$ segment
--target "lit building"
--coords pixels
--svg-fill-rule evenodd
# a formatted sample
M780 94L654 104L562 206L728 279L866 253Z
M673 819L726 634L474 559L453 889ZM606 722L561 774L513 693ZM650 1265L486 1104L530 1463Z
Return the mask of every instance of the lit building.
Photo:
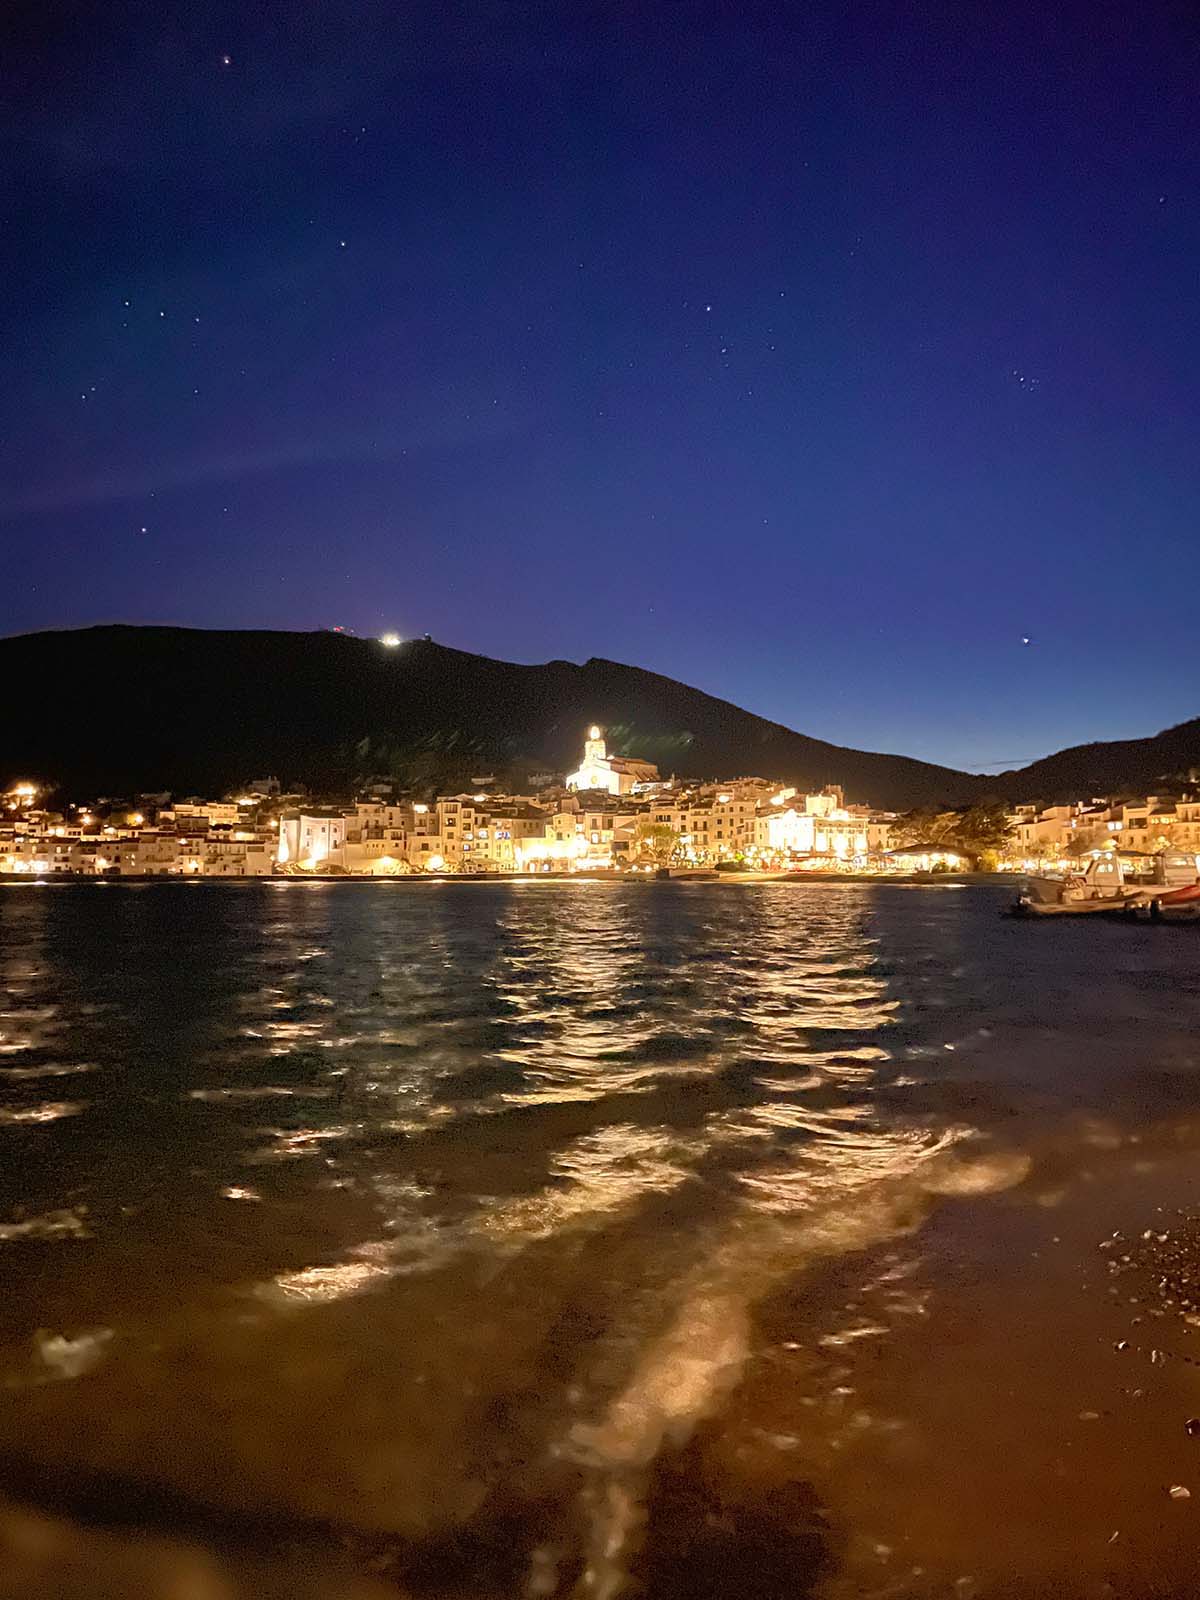
M770 804L759 814L757 822L757 842L760 852L766 856L828 858L835 862L864 861L869 852L869 819L863 816L852 814L845 808L840 790L828 789L819 793L791 798L783 803Z
M544 814L540 836L530 833L515 848L521 870L591 870L611 868L619 855L627 851L637 817L637 811L568 799L548 817Z
M323 870L335 865L344 867L344 853L347 829L347 817L344 812L331 810L317 813L296 812L286 813L280 818L276 859L279 865L290 869Z
M236 802L207 802L194 801L178 803L161 815L168 819L173 818L186 826L194 825L198 821L206 821L211 825L233 826L239 819L239 808Z
M891 847L891 833L893 824L896 820L893 814L869 814L866 821L867 852L869 857L876 857L886 854Z
M546 810L524 799L508 798L490 802L486 810L476 813L472 839L464 840L464 851L471 845L470 863L474 869L504 871L523 870L527 846L546 837L549 824Z
M1034 861L1056 858L1070 849L1074 835L1081 825L1084 831L1092 827L1105 828L1107 821L1107 811L1096 812L1084 822L1080 805L1064 804L1040 809L1032 805L1019 807L1009 815L1010 839L1008 849L1017 857Z
M37 787L33 783L21 781L14 784L0 797L6 809L13 811L29 810L33 805L38 793Z
M198 858L200 862L199 870L205 877L254 877L271 875L274 864L270 837L236 836L221 837L210 834L199 842L200 852L193 848L187 851L185 859L188 863Z
M396 876L408 871L408 855L413 816L412 804L397 804L376 800L357 802L353 816L347 815L347 831L343 863L349 873L377 876Z
M599 791L623 795L631 793L638 784L652 784L658 781L658 768L652 763L632 758L612 757L607 755L605 741L598 726L592 725L588 731L581 768L566 777L567 789L582 791Z
M901 872L964 871L971 867L970 859L960 852L936 843L923 843L918 842L888 852L888 862L892 870Z

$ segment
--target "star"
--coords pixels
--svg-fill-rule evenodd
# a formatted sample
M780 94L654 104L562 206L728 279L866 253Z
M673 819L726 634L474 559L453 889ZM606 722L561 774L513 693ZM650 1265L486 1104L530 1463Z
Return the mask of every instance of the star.
M1021 640L1022 646L1029 646L1031 642L1030 637L1026 636L1022 636Z
M231 65L231 57L227 54L221 56L221 62L223 66L228 67Z

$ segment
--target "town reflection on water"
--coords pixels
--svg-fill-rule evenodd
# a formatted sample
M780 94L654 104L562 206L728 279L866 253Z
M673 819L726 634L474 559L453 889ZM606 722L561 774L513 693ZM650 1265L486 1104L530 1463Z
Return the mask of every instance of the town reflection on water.
M1116 1120L1114 1163L1137 1113L1112 1090L1131 1018L1120 982L1089 1035L1086 1071L1048 1070L1025 1096L1031 1056L1058 1060L1083 1041L1058 1035L993 895L837 885L286 884L186 895L169 885L94 894L74 887L0 897L2 1138L12 1145L0 1174L0 1318L6 1391L0 1442L24 1515L63 1514L80 1538L102 1484L109 1522L150 1494L162 1538L233 1542L258 1576L288 1570L287 1540L308 1540L351 1581L438 1594L804 1593L877 1582L880 1593L937 1593L954 1498L916 1556L870 1529L903 1516L865 1489L921 1435L913 1335L970 1301L938 1240L969 1213L974 1237L998 1239L997 1282L1020 1256L1032 1218L1055 1228L1081 1192L1078 1114L1091 1098ZM1160 1023L1163 1053L1180 1054L1190 999ZM1045 1305L1069 1321L1068 1272L1041 1286ZM1094 983L1094 958L1072 945L1066 958ZM76 1098L48 1098L67 1076ZM980 1421L1000 1427L981 1391Z

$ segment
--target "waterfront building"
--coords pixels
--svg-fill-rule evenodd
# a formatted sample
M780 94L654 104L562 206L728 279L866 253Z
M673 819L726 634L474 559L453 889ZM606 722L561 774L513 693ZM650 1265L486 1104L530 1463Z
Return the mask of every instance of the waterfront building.
M200 866L191 870L198 870L206 877L253 877L270 875L273 870L273 853L269 837L218 836L211 833L198 843L203 847L199 853ZM197 859L193 853L189 859Z
M1039 807L1031 805L1017 807L1008 817L1010 832L1009 853L1018 859L1035 861L1057 857L1070 850L1074 834L1078 831L1082 809L1078 803ZM1104 826L1107 817L1097 814L1086 826Z
M498 801L477 824L474 860L478 869L504 871L542 870L540 848L551 832L552 816L547 806L537 804L526 798Z
M360 801L355 804L353 815L347 814L347 836L344 851L344 864L348 872L376 876L394 876L409 870L408 858L414 812L411 803L397 803L379 800Z
M607 870L627 854L639 813L632 806L618 807L598 803L593 796L585 801L568 799L545 819L540 838L531 831L521 842L515 856L521 870Z
M892 830L897 817L892 813L868 813L866 820L866 842L868 859L874 860L885 856L892 846Z
M1186 796L1176 803L1175 821L1171 841L1179 848L1191 853L1200 853L1200 800L1192 796Z
M1180 797L1150 796L1112 800L1097 798L1042 807L1021 805L1009 813L1010 839L1005 852L1005 866L1028 870L1050 863L1066 863L1103 849L1148 855L1168 847L1194 854L1200 852L1200 798L1187 794Z
M849 803L836 785L809 794L753 776L714 782L657 779L652 764L609 756L599 728L591 728L581 763L563 788L512 795L488 790L418 799L395 794L388 783L344 804L316 804L293 793L268 802L260 795L188 800L160 807L161 795L80 805L53 812L33 804L0 808L0 874L16 876L259 877L274 872L375 876L410 873L557 873L618 870L633 864L740 865L789 869L871 866L885 872L963 865L967 857L949 847L928 842L895 847L896 815ZM1063 864L1106 848L1146 856L1168 847L1200 857L1200 794L1194 792L1017 806L1008 815L1010 838L1002 864L1011 871Z
M969 858L961 852L934 842L924 843L916 842L893 850L888 853L888 861L892 870L903 872L929 872L937 870L960 871L969 869L971 865Z
M1150 795L1142 800L1121 804L1118 828L1114 830L1118 847L1127 850L1150 853L1173 844L1178 819L1176 800Z
M309 870L327 870L333 866L343 867L348 817L344 811L331 809L311 812L287 812L280 819L276 858L279 866Z
M686 843L697 860L710 864L741 859L752 853L757 843L757 821L760 798L750 783L744 782L737 786L705 787L693 797L685 810L683 831Z
M816 864L823 858L831 864L854 863L865 864L869 850L868 817L851 814L845 807L842 791L831 787L822 792L767 805L757 819L757 844L759 853L769 858L809 858Z

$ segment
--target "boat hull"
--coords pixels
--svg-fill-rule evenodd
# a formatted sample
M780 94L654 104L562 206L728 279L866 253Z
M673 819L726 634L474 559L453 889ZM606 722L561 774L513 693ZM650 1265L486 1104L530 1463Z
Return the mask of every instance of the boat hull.
M1155 897L1162 907L1173 907L1194 904L1200 905L1200 882L1167 891Z
M1022 897L1012 909L1012 915L1024 918L1043 918L1096 915L1120 915L1139 903L1141 899L1140 894L1135 893L1119 897L1050 901L1043 901Z

